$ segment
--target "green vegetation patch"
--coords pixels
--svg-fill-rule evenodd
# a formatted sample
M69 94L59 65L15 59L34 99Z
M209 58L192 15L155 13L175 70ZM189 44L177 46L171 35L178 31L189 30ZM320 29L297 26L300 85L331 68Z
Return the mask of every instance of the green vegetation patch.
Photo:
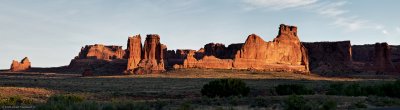
M211 81L207 84L205 84L201 90L201 94L204 96L210 97L213 98L218 96L219 97L239 96L247 96L251 88L247 87L246 83L241 80L237 79L219 79L217 80Z

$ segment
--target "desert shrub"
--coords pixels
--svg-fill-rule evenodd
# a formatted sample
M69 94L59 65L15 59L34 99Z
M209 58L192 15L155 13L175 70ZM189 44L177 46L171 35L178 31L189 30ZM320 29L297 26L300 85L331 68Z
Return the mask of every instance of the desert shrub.
M372 95L377 96L382 96L395 97L400 98L400 80L397 81L393 83L386 83L375 85L361 86L358 84L352 84L348 85L340 84L331 84L329 89L328 90L327 95L337 95L356 96L368 96Z
M220 79L211 81L207 84L205 84L201 90L202 95L205 96L213 98L217 96L220 97L239 96L247 96L250 90L250 88L246 86L246 83L241 80L237 79Z
M194 109L190 103L186 102L181 105L180 106L178 109L179 110L194 110Z
M358 84L352 84L348 86L347 86L344 91L345 93L345 95L350 96L359 96L364 95L362 91L362 89L360 85Z
M279 85L275 87L275 92L279 95L293 95L291 94L301 95L314 94L313 90L312 90L308 88L304 85L300 84L287 84L283 85Z
M47 103L58 103L69 104L67 105L72 104L82 102L86 99L85 98L81 96L75 95L55 95L51 96L48 100Z
M311 109L311 107L306 105L308 104L307 103L305 99L304 98L304 97L296 95L292 95L283 102L285 103L284 106L285 110L307 110Z
M336 110L337 106L337 105L336 101L330 100L326 100L328 101L323 102L321 109L324 110Z
M400 99L396 98L385 97L369 96L366 100L371 104L377 106L393 106L397 105L396 106L400 105Z
M57 110L64 110L77 109L77 107L82 106L84 106L79 104L85 100L85 98L80 96L74 95L54 95L50 97L45 104L40 105L35 108L38 110L50 110L48 109ZM91 104L90 106L92 106Z
M290 95L285 101L284 99L284 104L283 106L285 110L334 110L337 108L337 104L336 101L328 99L318 100L306 100L303 96L295 95Z
M327 93L325 94L330 95L336 95L343 94L344 93L344 89L345 85L341 83L337 83L339 84L332 84L328 87L331 87L329 88Z
M250 107L266 107L270 105L269 101L263 98L257 97L259 98L256 98L253 100L252 101L250 104Z
M29 105L33 103L33 100L24 98L20 96L11 96L9 97L0 99L0 106L8 106L23 105Z

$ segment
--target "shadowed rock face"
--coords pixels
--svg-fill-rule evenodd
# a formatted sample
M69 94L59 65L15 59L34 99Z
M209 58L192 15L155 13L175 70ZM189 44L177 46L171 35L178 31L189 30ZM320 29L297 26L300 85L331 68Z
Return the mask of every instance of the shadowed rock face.
M393 72L397 71L394 66L391 60L391 53L390 46L386 43L376 43L375 46L375 54L374 65L376 68L376 70L383 71Z
M108 46L100 44L96 44L94 45L88 45L84 47L81 48L81 51L78 56L75 57L75 59L72 59L68 67L68 71L71 72L75 72L82 73L83 76L87 76L87 71L90 71L90 73L99 75L102 74L115 74L122 73L127 67L127 61L125 58L125 50L122 49L122 46L113 46L115 45Z
M16 72L19 71L25 71L31 68L31 63L27 57L25 57L25 58L20 61L22 62L19 62L15 60L13 60L10 68L10 71Z
M297 33L297 27L293 26L281 25L280 28L279 35L271 42L266 42L258 36L254 34L249 35L247 39L244 44L234 44L230 45L226 48L224 44L218 44L210 43L205 46L205 56L199 59L195 59L196 51L190 51L184 61L183 65L177 65L173 68L207 68L230 69L254 69L258 70L279 71L295 71L307 73L308 71L308 58L305 47L301 44L298 38Z
M400 46L396 45L398 46L393 46L395 45L391 46L390 45L391 49L392 53L391 51L392 55L391 56L392 59L391 60L399 73L400 73Z
M324 72L369 72L386 73L384 74L391 73L396 73L396 63L393 63L393 58L391 57L392 53L390 46L386 43L380 43L365 45L355 45L351 46L350 41L340 41L338 42L321 42L307 43L303 43L306 48L307 48L310 62L310 70L317 73Z
M394 64L392 58L392 51L390 47L387 43L375 43L377 44L369 45L356 45L352 46L353 50L353 61L363 67L362 69L366 71L386 72L392 73L395 72L400 72L396 70L395 62Z
M139 66L137 66L142 58L142 51L141 36L139 35L135 35L137 36L133 36L128 38L127 50L128 56L127 54L128 58L128 61L127 70L132 70L138 67Z
M352 59L352 52L351 45L350 41L340 41L336 42L318 42L308 43L304 42L303 45L307 48L309 57L310 65L310 70L314 72L329 71L338 71L347 70L351 69Z
M100 59L104 60L117 59L123 59L124 55L125 57L125 52L122 48L122 46L118 46L110 45L112 46L107 46L100 44L96 44L94 45L86 45L86 46L81 48L81 52L79 54L75 59Z

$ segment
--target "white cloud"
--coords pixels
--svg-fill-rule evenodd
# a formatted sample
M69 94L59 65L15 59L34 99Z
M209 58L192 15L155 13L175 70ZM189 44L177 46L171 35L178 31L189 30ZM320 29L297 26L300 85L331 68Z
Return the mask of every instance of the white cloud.
M343 14L347 13L349 11L341 9L341 5L342 6L348 3L344 1L340 1L342 2L336 2L324 4L317 5L319 6L317 10L317 13L330 17L336 17Z
M353 31L358 30L363 28L367 28L367 26L366 26L368 22L367 20L358 19L357 17L342 17L344 18L339 17L334 19L336 20L333 23L333 25L341 27L344 27L348 29L347 31Z
M254 7L259 8L259 7L264 8L268 8L276 10L286 9L289 8L293 8L305 6L313 4L317 2L319 0L244 0L244 2Z
M396 27L396 31L399 32L400 32L400 27Z

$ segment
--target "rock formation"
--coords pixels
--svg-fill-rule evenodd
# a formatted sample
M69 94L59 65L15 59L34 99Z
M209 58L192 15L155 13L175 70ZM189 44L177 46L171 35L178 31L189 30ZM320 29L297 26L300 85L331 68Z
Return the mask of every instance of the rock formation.
M13 60L10 68L10 71L16 72L17 71L25 71L31 68L31 63L28 58L29 57L25 57L25 58L20 61L22 62L19 62L15 60Z
M73 72L81 72L83 76L103 74L115 74L119 73L132 74L140 74L155 73L164 71L168 68L173 68L177 69L184 68L199 68L222 69L243 69L248 70L279 71L309 73L310 70L314 72L335 71L363 71L388 72L396 72L400 73L400 46L392 46L392 48L386 43L379 43L372 45L351 46L351 41L300 43L296 26L280 25L277 37L270 41L266 42L259 36L255 34L249 35L244 43L233 44L226 46L220 43L209 43L198 50L185 49L167 50L167 46L160 43L160 36L156 34L151 34L147 35L144 43L142 44L140 35L128 37L127 49L123 51L122 46L107 46L99 44L84 46L78 56L72 60L68 68ZM13 62L13 65L22 65L17 62Z
M376 69L376 70L380 71L395 72L397 71L391 60L391 51L389 45L386 43L376 43L375 46L375 54L374 65Z
M392 52L391 59L392 57L391 61L393 62L393 64L396 68L399 74L400 72L400 46L398 45L396 46L394 45L389 46L391 47L391 52L392 50L391 54Z
M308 58L305 47L301 43L297 35L297 27L294 26L280 25L280 30L278 36L271 42L266 42L258 36L254 34L249 35L245 43L243 44L235 44L229 45L227 49L225 45L216 43L210 43L204 46L204 57L200 58L195 58L196 54L202 52L191 51L188 53L183 65L177 65L173 67L178 68L208 68L231 69L253 69L257 70L278 71L291 71L307 73L308 71Z
M157 72L165 71L165 67L164 56L165 55L167 51L167 47L164 45L160 43L160 39L159 35L155 34L151 34L147 35L144 45L143 52L143 58L138 65L138 67L135 71L136 74L152 73Z
M310 65L310 70L314 72L331 71L341 71L350 70L352 69L351 64L352 66L352 52L351 45L350 41L339 41L337 42L313 42L311 43L303 42L303 45L307 48L309 57Z
M377 43L373 45L356 45L352 46L353 57L353 61L360 66L362 66L361 70L366 71L375 71L381 73L391 73L398 72L395 65L394 64L391 57L392 53L390 46L386 43Z
M266 42L258 36L254 34L250 35L241 49L235 56L234 66L237 68L247 68L249 67L255 69L263 69L267 67L272 67L271 65L278 67L277 64L282 66L284 68L276 68L280 70L283 69L290 71L297 71L308 72L308 57L306 53L307 52L305 48L301 43L297 35L297 27L284 25L282 24L279 29L279 33L277 37L271 42ZM273 70L275 68L269 68Z
M107 46L100 44L97 44L93 45L86 45L86 46L81 48L81 52L79 54L76 58L77 59L100 59L104 60L115 59L123 59L124 55L125 57L125 52L122 48L122 46L118 46L110 45L112 46Z
M129 37L128 40L127 49L128 57L128 61L127 70L132 70L136 68L137 68L139 63L142 58L142 50L141 37L140 35L136 35L136 36Z
M122 46L118 46L112 45L108 46L100 44L97 44L93 45L88 45L84 47L81 48L81 51L78 56L75 57L75 59L72 59L68 67L68 71L71 72L76 72L84 74L86 70L91 70L91 73L99 75L102 74L115 74L122 73L127 67L127 60L123 57L125 57L125 50L122 49Z

